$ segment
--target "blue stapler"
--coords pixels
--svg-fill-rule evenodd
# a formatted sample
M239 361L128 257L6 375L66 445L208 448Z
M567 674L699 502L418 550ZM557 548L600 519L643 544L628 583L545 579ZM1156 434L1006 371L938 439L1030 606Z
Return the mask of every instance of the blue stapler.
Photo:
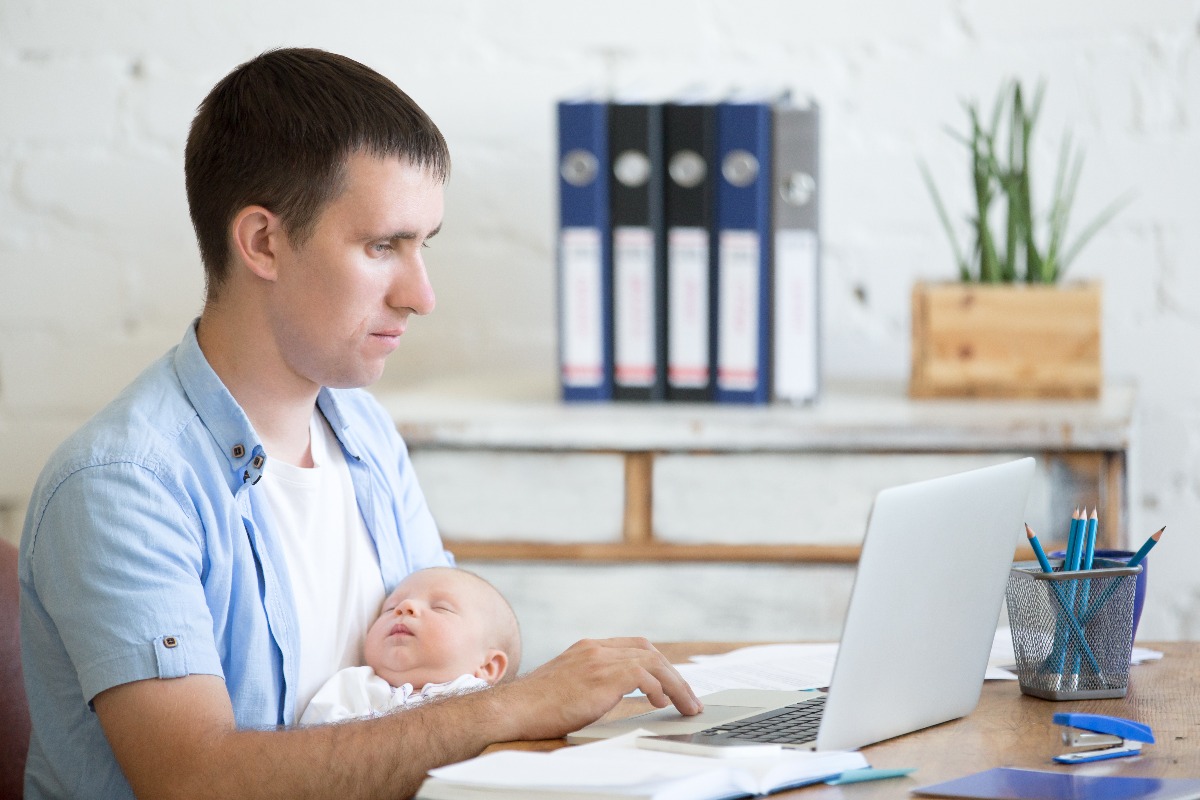
M1070 752L1053 757L1053 761L1066 764L1074 764L1130 756L1140 753L1143 743L1154 743L1154 737L1150 728L1144 724L1122 718L1095 714L1077 713L1054 713L1053 723L1067 727L1062 734L1062 743L1074 749Z

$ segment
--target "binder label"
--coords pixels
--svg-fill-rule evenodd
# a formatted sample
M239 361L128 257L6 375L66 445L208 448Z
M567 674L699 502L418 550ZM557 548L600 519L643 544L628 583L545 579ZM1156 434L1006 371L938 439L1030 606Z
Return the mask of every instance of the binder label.
M613 232L614 324L614 377L617 383L626 386L653 386L656 375L655 351L654 254L653 234L651 228L638 226L617 226Z
M667 246L669 296L668 301L668 380L672 386L683 388L705 387L709 380L709 240L707 229L698 227L676 227L669 230Z
M760 243L757 232L750 230L725 230L720 233L718 256L719 262L718 311L718 387L725 390L742 391L754 391L759 385L758 352Z
M793 229L777 231L775 253L775 296L774 309L775 321L774 394L782 400L810 400L816 398L818 369L817 291L818 245L816 231Z
M562 383L571 387L594 387L603 383L603 331L602 308L603 289L601 285L602 257L600 234L596 228L570 227L561 230L560 244L563 294L562 337Z

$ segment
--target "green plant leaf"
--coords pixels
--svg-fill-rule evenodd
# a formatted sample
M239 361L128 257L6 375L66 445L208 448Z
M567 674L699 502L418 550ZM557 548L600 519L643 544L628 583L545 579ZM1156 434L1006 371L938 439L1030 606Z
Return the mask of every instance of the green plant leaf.
M956 264L962 281L970 281L969 263L962 250L950 219L943 202L927 166L923 160L919 160L918 165L923 179L931 195L935 208L949 239Z

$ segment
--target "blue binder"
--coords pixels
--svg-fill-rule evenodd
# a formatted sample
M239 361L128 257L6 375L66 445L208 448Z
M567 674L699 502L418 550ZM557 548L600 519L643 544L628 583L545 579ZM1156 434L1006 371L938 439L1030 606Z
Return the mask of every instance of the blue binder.
M557 104L559 157L558 300L560 382L563 401L604 401L612 399L611 242L608 153L608 103L599 99L563 100Z
M716 191L717 281L716 315L717 343L715 401L729 403L765 403L769 400L770 371L771 267L772 98L730 99L717 105L717 165L719 172Z

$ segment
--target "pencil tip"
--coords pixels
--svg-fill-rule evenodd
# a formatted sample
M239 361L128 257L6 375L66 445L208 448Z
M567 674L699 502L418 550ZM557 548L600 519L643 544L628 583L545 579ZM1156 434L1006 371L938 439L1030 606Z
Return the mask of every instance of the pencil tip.
M1025 529L1027 537L1031 539L1035 537L1035 533L1031 528L1028 523L1025 523Z
M1152 538L1156 541L1158 541L1165 530L1165 525L1160 530L1153 534L1151 538Z

